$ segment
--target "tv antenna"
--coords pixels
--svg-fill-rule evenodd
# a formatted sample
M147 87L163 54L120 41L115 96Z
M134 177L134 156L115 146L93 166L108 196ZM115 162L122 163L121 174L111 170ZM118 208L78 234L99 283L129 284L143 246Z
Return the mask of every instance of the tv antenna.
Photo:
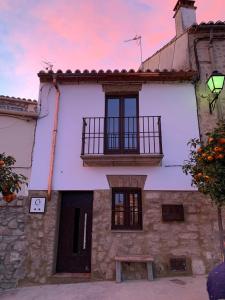
M140 48L140 53L141 67L142 68L143 61L142 56L142 36L140 35L136 35L134 38L123 41L125 42L136 41L138 45Z
M48 61L42 61L45 65L45 70L48 71L52 71L53 70L53 66L54 66L52 62Z

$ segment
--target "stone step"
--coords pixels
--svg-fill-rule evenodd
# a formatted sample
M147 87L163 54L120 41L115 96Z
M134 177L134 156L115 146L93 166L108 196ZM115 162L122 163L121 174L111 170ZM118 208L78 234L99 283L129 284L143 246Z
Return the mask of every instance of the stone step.
M91 281L91 273L57 273L53 275L49 277L48 276L47 283L52 284L68 284L73 283L86 282Z

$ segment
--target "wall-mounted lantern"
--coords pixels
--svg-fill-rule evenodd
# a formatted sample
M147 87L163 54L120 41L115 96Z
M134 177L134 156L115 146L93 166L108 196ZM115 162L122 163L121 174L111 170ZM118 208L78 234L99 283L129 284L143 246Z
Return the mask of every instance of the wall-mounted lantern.
M211 93L215 95L215 97L209 102L209 106L210 114L212 114L212 113L215 108L216 101L223 88L225 79L225 75L222 74L217 71L214 71L210 76L207 81L207 85L211 92Z

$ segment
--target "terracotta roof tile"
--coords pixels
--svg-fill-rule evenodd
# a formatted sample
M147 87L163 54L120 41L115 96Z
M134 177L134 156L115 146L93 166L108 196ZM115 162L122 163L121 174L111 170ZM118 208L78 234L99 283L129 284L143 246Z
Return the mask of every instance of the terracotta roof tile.
M0 99L4 100L4 99L6 100L23 101L37 103L37 101L35 100L22 98L9 96L0 95Z
M76 70L73 73L70 69L63 73L61 69L55 72L51 71L46 72L41 70L38 74L41 82L52 82L53 77L57 77L58 82L66 82L95 81L99 82L110 81L116 82L127 81L136 81L140 82L153 81L169 81L188 80L192 80L196 73L195 71L191 70L187 71L181 70L176 70L168 71L167 69L160 71L157 69L153 71L149 70L145 71L140 70L136 71L132 69L128 70L123 69L121 71L117 69L113 70L107 70L105 71L101 69L97 71L98 70L94 70L90 71L86 69L84 71Z

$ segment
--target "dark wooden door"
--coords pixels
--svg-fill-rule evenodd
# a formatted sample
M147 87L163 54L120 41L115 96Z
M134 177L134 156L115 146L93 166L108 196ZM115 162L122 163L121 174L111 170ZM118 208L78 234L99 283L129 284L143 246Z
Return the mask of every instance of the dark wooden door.
M58 251L56 271L58 272L75 273L86 273L91 272L91 248L92 226L92 216L93 194L92 192L63 192L62 197L61 211L59 233Z

